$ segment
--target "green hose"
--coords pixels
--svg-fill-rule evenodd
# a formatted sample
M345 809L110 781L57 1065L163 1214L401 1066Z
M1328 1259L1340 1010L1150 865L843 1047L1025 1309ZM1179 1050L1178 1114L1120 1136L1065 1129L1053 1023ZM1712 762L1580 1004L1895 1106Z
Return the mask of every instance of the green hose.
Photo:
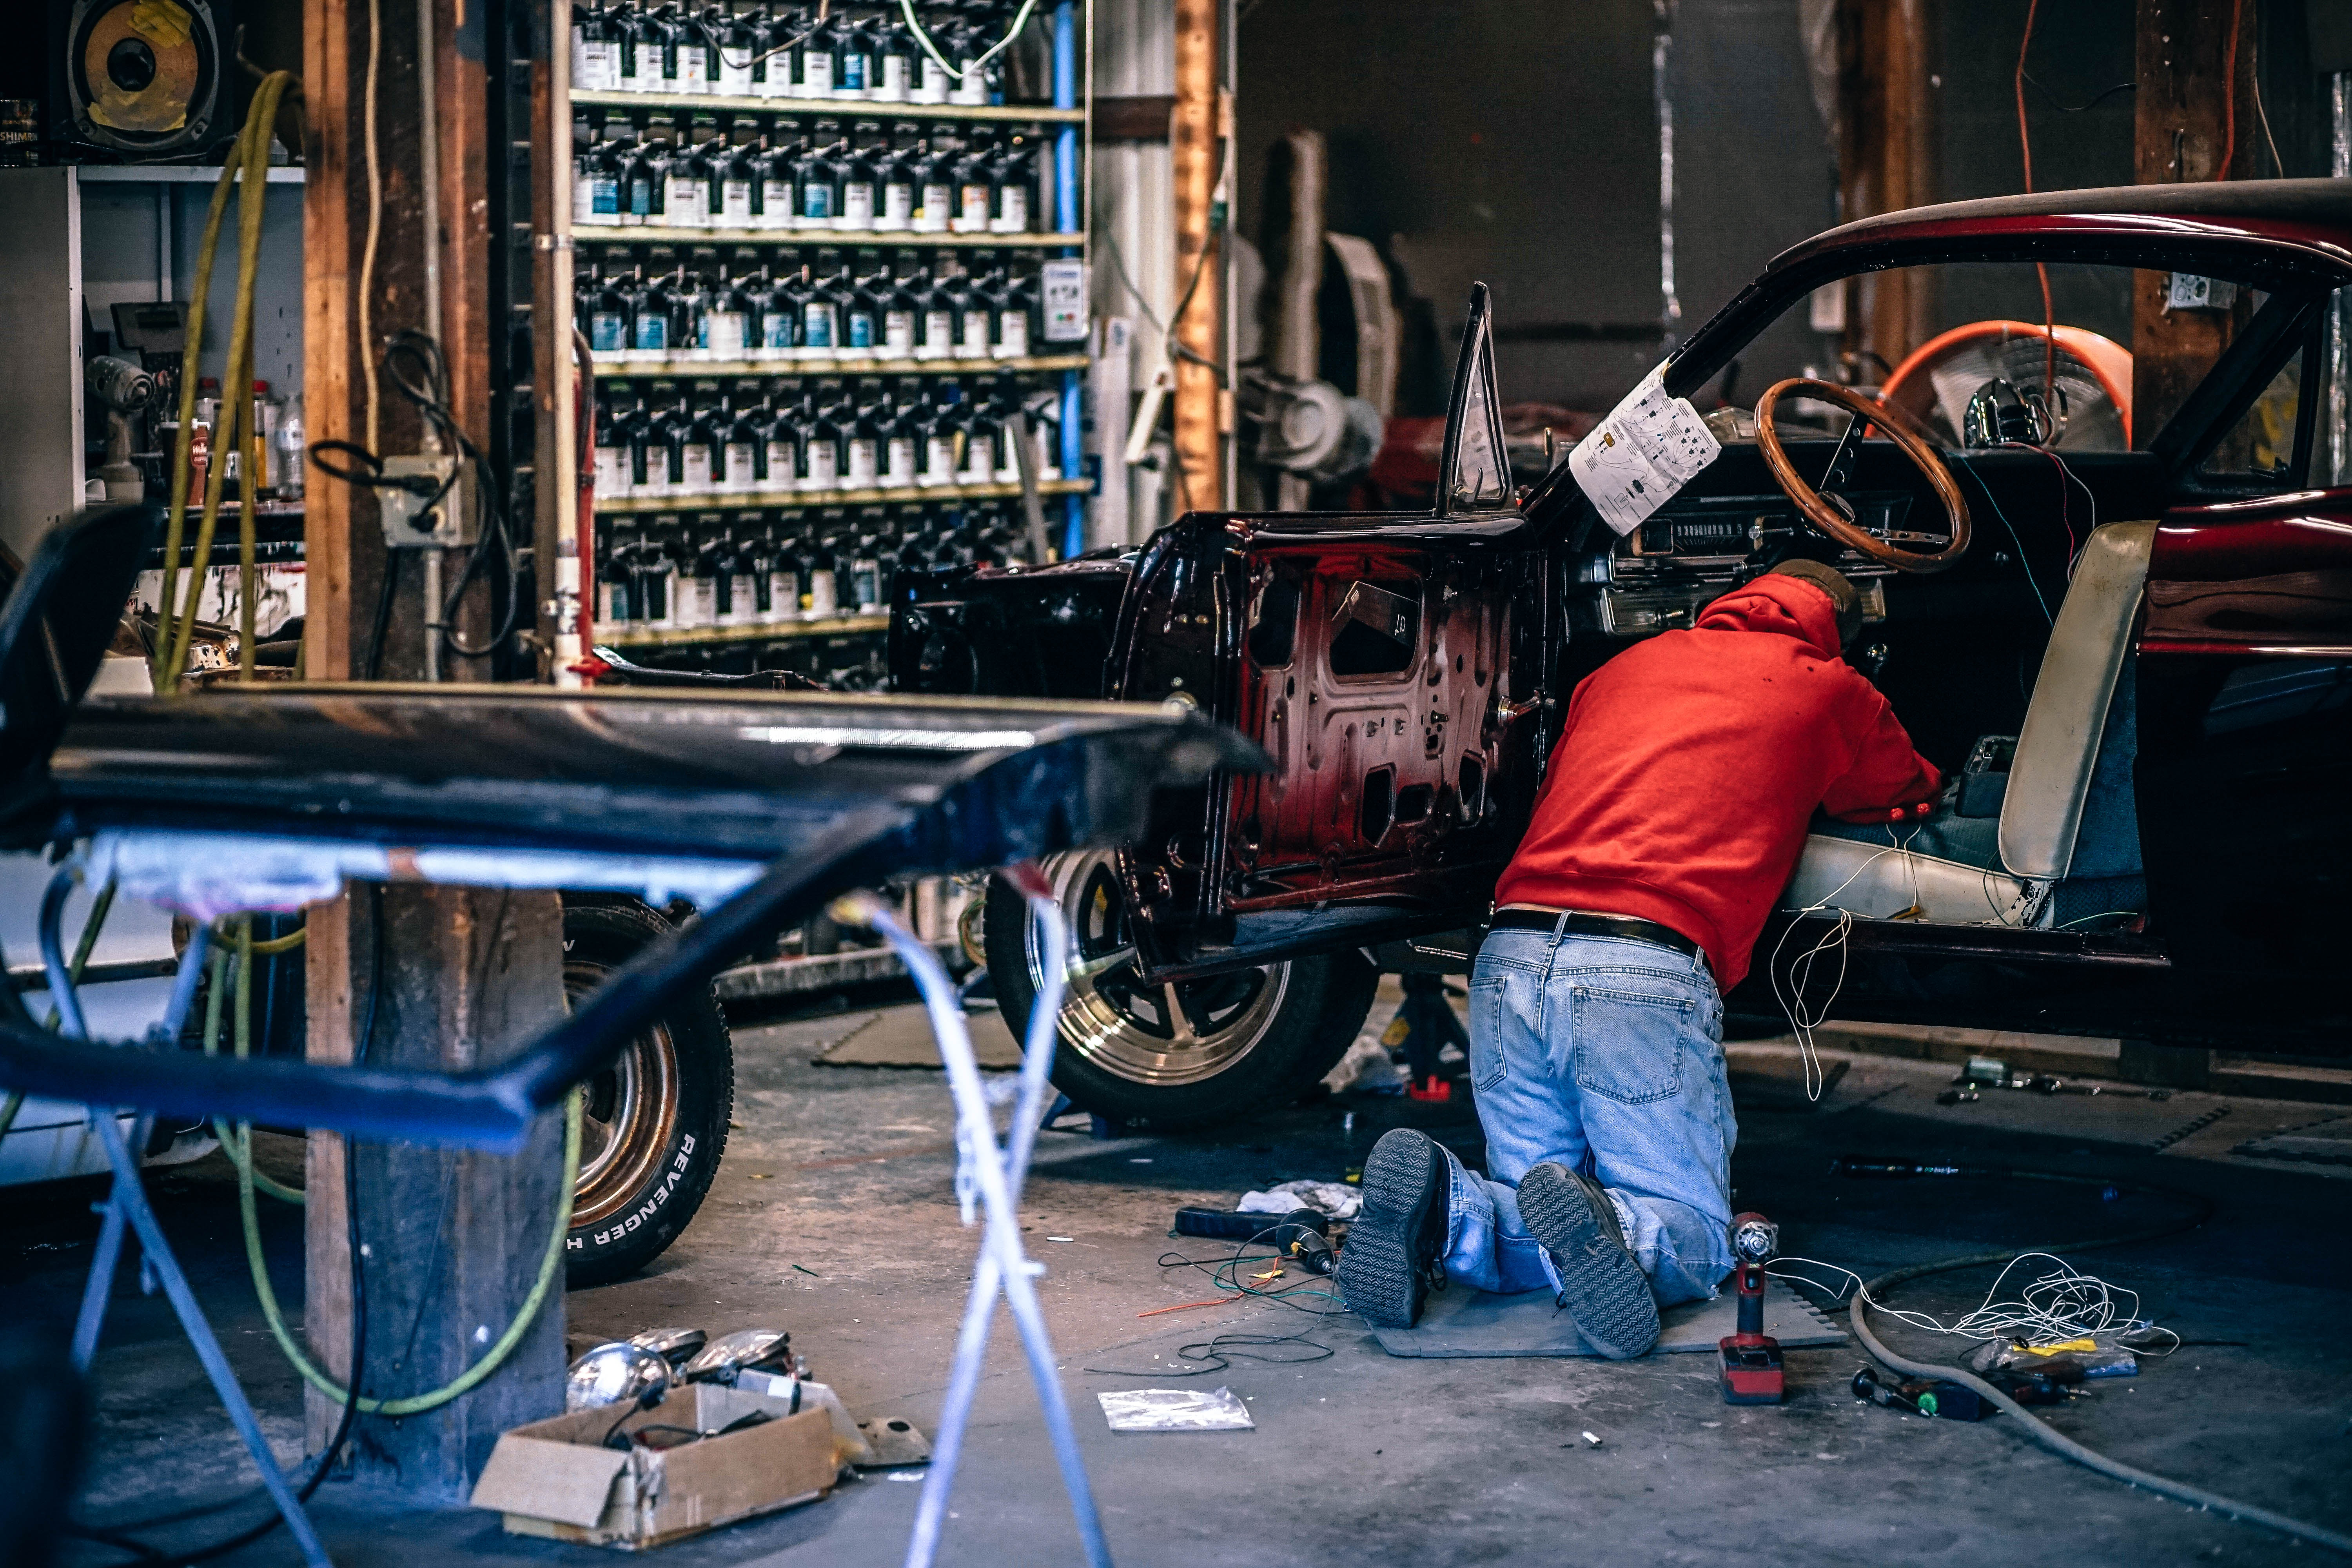
M421 1414L462 1396L494 1373L522 1338L537 1316L562 1265L581 1157L583 1094L576 1088L568 1098L562 1195L552 1232L533 1287L503 1333L480 1358L449 1384L426 1393L395 1400L359 1398L356 1407L364 1414L394 1416ZM240 1209L247 1255L257 1294L271 1331L288 1360L310 1384L340 1405L350 1394L308 1360L288 1328L263 1261L255 1197L257 1187L295 1203L305 1202L305 1194L281 1186L255 1170L251 1158L250 1124L239 1123L233 1130L216 1121L215 1126L238 1173ZM257 947L251 938L251 918L238 921L234 1052L242 1058L250 1048L250 959ZM213 993L208 1000L205 1045L210 1055L217 1039L221 1005L221 954L215 952ZM350 1266L362 1266L355 1257Z
M536 1280L505 1332L467 1369L444 1386L421 1394L389 1400L360 1397L356 1408L368 1415L403 1416L427 1412L465 1394L492 1374L519 1343L537 1316L562 1269L581 1153L581 1091L575 1089L567 1100L563 1179L556 1222ZM257 1297L271 1331L289 1363L311 1386L340 1405L350 1394L310 1362L288 1328L265 1268L259 1237L251 1163L233 1146L230 1157L238 1162L240 1206L247 1258Z

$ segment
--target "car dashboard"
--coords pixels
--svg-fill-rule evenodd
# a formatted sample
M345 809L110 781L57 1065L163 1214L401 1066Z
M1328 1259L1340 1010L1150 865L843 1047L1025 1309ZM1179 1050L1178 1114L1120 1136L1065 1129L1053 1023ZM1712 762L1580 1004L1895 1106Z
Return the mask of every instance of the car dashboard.
M1602 634L1630 639L1691 626L1704 605L1780 559L1792 542L1824 543L1767 473L1754 446L1730 445L1710 471L1634 529L1583 560L1578 579L1596 590L1589 602ZM1943 526L1932 499L1901 482L1911 471L1896 452L1866 443L1853 457L1865 474L1835 490L1865 531L1905 548L1939 548L1947 536L1923 528L1923 521ZM1886 612L1885 583L1895 570L1851 548L1839 548L1830 560L1860 591L1865 621L1884 620ZM1789 443L1801 473L1817 473L1826 467L1832 442Z

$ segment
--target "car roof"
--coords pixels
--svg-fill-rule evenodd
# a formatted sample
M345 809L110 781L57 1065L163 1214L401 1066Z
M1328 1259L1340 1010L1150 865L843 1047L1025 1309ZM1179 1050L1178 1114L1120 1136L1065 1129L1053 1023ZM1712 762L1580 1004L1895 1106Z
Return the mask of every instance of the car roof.
M1962 262L2046 262L2191 271L2266 289L2326 289L2352 283L2352 180L2299 179L2141 185L2050 192L1919 207L1863 218L1811 237L1782 252L1670 356L1664 384L1674 395L1689 395L1805 292L1845 276L1897 267Z
M2248 243L2261 249L2283 245L2326 252L2341 266L2352 271L2352 180L2315 178L2119 186L2037 193L1936 205L1862 218L1812 237L1776 257L1767 272L1829 253L1916 240L2018 239L2040 234L2079 240L2098 234Z

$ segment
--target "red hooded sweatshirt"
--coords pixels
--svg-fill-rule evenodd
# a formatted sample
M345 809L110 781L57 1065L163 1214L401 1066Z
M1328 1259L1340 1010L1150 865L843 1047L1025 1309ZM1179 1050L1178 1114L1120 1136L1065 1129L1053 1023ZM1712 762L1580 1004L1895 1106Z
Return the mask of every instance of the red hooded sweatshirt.
M1745 977L1755 941L1801 855L1810 818L1818 806L1847 820L1872 820L1936 795L1942 783L1937 768L1917 754L1883 695L1840 658L1834 608L1824 589L1790 575L1766 574L1711 603L1692 629L1666 632L1619 654L1576 688L1526 837L1496 888L1496 901L1638 917L1669 927L1702 946L1725 993Z

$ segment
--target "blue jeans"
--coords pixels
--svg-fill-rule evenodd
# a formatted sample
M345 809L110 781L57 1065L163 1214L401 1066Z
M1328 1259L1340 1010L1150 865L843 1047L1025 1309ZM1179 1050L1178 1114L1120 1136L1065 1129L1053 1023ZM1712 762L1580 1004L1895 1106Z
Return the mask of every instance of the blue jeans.
M1487 1152L1488 1178L1475 1176L1452 1155L1448 1278L1496 1293L1559 1288L1556 1269L1517 1214L1516 1185L1532 1166L1549 1160L1598 1179L1613 1199L1623 1231L1662 1305L1710 1297L1735 1264L1729 1247L1729 1158L1737 1135L1720 1040L1722 1004L1706 964L1656 943L1504 929L1489 935L1475 962L1469 994L1469 1064Z

